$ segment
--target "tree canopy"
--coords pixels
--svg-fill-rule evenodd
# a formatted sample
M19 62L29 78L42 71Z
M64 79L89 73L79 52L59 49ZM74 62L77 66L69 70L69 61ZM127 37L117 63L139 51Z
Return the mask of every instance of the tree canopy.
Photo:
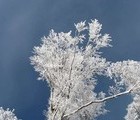
M49 35L42 38L42 42L40 46L34 48L34 54L31 58L31 64L34 65L35 70L40 73L39 79L46 80L50 86L51 94L49 100L49 107L46 113L46 117L50 120L87 120L96 119L99 115L107 113L107 111L104 107L106 101L119 96L130 93L134 101L127 107L128 112L124 119L129 120L135 120L139 119L139 97L140 83L139 79L140 75L140 62L131 60L123 61L118 62L114 63L103 58L100 49L104 47L111 47L110 43L111 37L107 34L101 34L102 25L96 19L86 24L86 20L76 24L74 24L76 29L74 33L70 31L66 33L63 32L59 33L54 32L54 30L51 30ZM102 91L98 93L95 92L95 88L97 84L98 80L96 76L105 76L114 81L115 85L109 86L108 91L106 94Z

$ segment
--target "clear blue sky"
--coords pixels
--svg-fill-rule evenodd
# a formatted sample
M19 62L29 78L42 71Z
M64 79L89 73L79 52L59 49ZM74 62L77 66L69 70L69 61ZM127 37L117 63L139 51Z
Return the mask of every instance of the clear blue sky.
M103 49L104 53L103 55L110 61L120 61L130 59L136 60L140 61L140 19L140 0L0 0L0 106L7 107L16 109L15 113L16 113L18 117L24 120L44 120L43 110L47 108L48 99L49 95L49 90L46 83L41 81L37 81L38 74L34 70L30 63L29 58L32 54L32 50L33 46L39 45L41 37L48 34L49 30L53 28L57 32L64 31L66 32L74 28L73 24L78 22L82 20L98 19L103 25L102 33L109 33L112 37L113 41L112 42L113 47L111 48ZM131 101L126 96L110 101L107 105L107 107L111 112L104 116L99 117L98 120L123 120L123 117L126 112L124 107ZM102 78L98 81L101 83L98 87L98 89L107 89L105 83L109 84L107 79Z

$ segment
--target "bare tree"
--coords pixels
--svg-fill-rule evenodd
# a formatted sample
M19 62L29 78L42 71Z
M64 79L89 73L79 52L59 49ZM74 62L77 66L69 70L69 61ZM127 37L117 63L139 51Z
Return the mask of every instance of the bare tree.
M89 120L94 119L98 116L107 112L104 107L105 106L105 102L116 97L130 93L134 96L138 95L139 89L140 66L140 62L135 61L131 60L113 63L110 61L106 61L106 59L101 56L100 48L106 47L110 47L111 37L107 34L101 34L102 25L95 19L86 25L86 21L75 24L76 30L73 36L71 31L67 33L55 33L54 30L51 30L49 36L42 38L42 44L38 47L34 47L34 56L31 57L31 64L34 65L35 70L41 74L39 78L47 81L50 87L50 92L51 92L49 100L49 106L48 111L45 116L50 120ZM113 86L109 86L108 93L102 93L104 92L97 93L94 91L98 81L96 76L102 75L107 77L114 81L115 85Z

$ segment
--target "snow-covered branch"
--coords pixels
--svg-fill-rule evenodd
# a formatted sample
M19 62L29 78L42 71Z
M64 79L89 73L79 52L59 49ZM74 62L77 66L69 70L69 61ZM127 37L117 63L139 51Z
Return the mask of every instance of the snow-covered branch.
M64 117L69 117L69 116L74 114L78 112L82 109L89 106L90 105L96 103L100 103L105 102L111 99L116 98L120 96L122 96L132 92L135 87L138 83L136 83L132 88L128 90L114 95L107 97L104 98L100 100L94 100L80 107L72 112L68 114L64 115Z

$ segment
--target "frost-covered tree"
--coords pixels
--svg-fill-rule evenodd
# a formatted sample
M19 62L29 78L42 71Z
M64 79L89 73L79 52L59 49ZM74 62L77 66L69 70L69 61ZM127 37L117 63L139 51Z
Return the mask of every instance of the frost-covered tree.
M106 59L101 56L101 52L99 50L104 47L110 47L111 37L107 34L101 34L102 25L95 19L86 25L86 21L75 24L76 29L74 36L71 31L67 33L62 32L60 33L56 33L52 29L47 37L42 38L42 44L38 47L34 47L34 56L31 57L31 64L34 65L35 70L40 73L39 79L45 80L49 83L50 91L49 105L48 112L45 114L48 120L90 120L96 119L96 117L107 112L104 107L106 101L117 97L122 95L130 93L134 99L132 103L128 107L128 113L125 118L127 120L137 120L139 112L139 105L140 101L138 100L139 92L140 62L138 62L131 60L113 63L110 61L106 61ZM114 81L115 85L113 86L109 86L108 93L101 92L97 93L94 91L98 81L97 76L105 76L109 78ZM136 117L131 119L131 113ZM131 112L136 112L134 114Z
M19 120L15 115L13 112L14 112L14 110L10 110L8 109L4 110L1 106L0 109L0 120Z

